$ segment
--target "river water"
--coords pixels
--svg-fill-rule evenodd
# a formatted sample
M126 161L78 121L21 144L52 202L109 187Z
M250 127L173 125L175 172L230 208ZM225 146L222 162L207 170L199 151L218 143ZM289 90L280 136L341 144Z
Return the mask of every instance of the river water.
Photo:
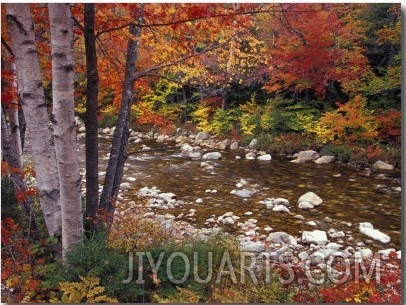
M398 250L401 246L401 209L400 170L384 171L373 170L370 174L364 169L358 169L351 166L337 163L318 165L313 163L297 164L293 163L285 156L272 156L272 161L245 160L245 151L222 150L223 158L207 162L214 167L209 170L203 168L200 160L194 160L180 155L180 147L173 142L158 143L154 140L140 144L129 143L128 149L130 156L126 163L123 180L128 182L127 177L132 177L136 180L129 182L134 189L122 193L124 200L139 200L136 195L139 189L146 186L150 188L155 186L163 192L171 192L176 194L176 198L192 204L161 212L176 215L187 212L192 208L197 210L195 216L185 219L198 227L208 226L206 219L219 216L230 211L241 218L240 222L253 218L259 220L257 224L261 229L267 224L276 231L284 231L295 236L300 236L303 230L327 230L332 228L346 232L344 242L350 244L346 239L349 235L354 237L353 245L368 238L358 233L358 222L370 222L378 229L391 237L391 242L385 246L374 241L366 244L370 247L376 249L393 247ZM309 191L314 192L323 199L322 205L313 210L300 210L297 205L298 198ZM291 206L290 213L273 212L260 201L273 197L282 197L288 199ZM230 193L242 178L249 183L247 188L256 191L252 197L244 199ZM111 137L103 137L100 142L100 172L106 170ZM148 145L153 150L141 152L142 144ZM306 221L314 221L318 224L316 228L308 226ZM304 216L305 222L294 218L295 213ZM254 212L250 217L243 214L247 211ZM203 203L194 203L199 198L203 199ZM324 221L326 217L332 218L332 222ZM216 193L209 193L205 190L216 190ZM83 164L84 152L80 148ZM243 158L236 159L237 154Z

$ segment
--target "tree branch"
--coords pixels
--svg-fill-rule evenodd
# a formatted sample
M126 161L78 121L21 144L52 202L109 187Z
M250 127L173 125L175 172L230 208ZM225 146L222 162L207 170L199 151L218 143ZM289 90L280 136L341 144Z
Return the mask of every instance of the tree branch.
M198 56L217 49L227 44L237 36L241 34L241 32L238 32L233 35L226 41L220 44L217 44L207 48L199 52L195 53L179 58L176 60L166 63L149 68L136 74L136 78L139 78L148 75L153 71L156 71L167 67L172 66Z

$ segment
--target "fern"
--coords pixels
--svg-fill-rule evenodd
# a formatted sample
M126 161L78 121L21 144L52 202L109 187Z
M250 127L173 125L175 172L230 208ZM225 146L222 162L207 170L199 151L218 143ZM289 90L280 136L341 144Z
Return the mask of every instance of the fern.
M118 299L110 298L102 293L106 292L105 291L105 287L99 286L100 279L96 277L90 277L92 276L84 277L80 276L81 282L61 282L59 285L60 290L63 291L61 298L57 298L55 294L51 297L50 302L53 303L118 303Z

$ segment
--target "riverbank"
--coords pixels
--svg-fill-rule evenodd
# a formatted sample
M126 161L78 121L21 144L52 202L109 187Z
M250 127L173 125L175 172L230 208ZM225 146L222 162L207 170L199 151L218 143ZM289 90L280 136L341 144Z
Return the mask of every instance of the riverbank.
M160 135L152 132L144 133L132 131L130 139L129 159L121 187L120 200L135 203L139 197L147 198L148 217L160 214L168 220L185 221L200 228L222 228L240 237L247 242L265 242L270 233L281 232L292 236L299 242L303 237L303 232L312 231L321 231L331 241L341 244L343 249L351 247L356 251L370 249L362 252L368 253L395 248L399 245L395 227L382 226L382 221L376 221L371 226L379 224L378 230L382 230L384 234L392 236L392 240L387 247L382 243L360 233L360 224L376 218L370 216L370 210L364 210L358 206L361 216L352 215L351 220L341 212L337 212L334 206L351 207L350 198L343 197L336 200L323 191L323 180L317 188L314 182L309 184L310 177L307 172L312 169L327 170L328 175L338 182L337 186L345 188L368 180L373 177L387 183L375 188L385 196L394 196L399 199L400 208L400 186L396 179L389 176L394 170L357 169L356 176L338 170L330 164L319 164L313 160L327 159L315 151L301 152L295 156L273 156L265 151L256 150L254 140L246 146L231 140L219 140L206 133L191 134L179 130L176 136ZM262 169L272 168L274 177L279 175L274 163L282 163L283 157L297 169L303 169L302 177L305 184L284 181L284 187L274 189L274 197L270 197L266 187L259 186L257 182L249 177L241 177L232 184L223 180L223 185L216 185L218 171L226 166L255 167ZM298 199L309 193L316 193L324 204ZM387 207L367 203L365 207L372 210L374 214L382 213ZM147 184L149 178L142 173L145 168L151 176L156 175L156 181L162 180L158 186ZM111 137L114 129L100 129L101 137L105 139ZM396 209L391 212L393 220L398 220L400 229L400 209L397 217ZM181 175L188 176L191 170L194 176L182 183ZM291 226L287 233L283 222L290 222ZM199 180L208 181L206 187L198 185ZM222 199L233 202L232 206L222 203ZM136 167L139 175L132 175L131 171ZM187 184L193 180L196 184L195 188ZM353 205L360 205L360 199L355 199ZM156 164L162 159L167 159L167 163ZM220 209L223 205L228 206L229 210ZM161 184L171 187L162 189ZM246 244L255 248L260 245ZM328 168L335 170L328 174ZM135 185L142 186L134 190ZM103 179L103 171L99 174ZM343 192L351 192L343 188Z

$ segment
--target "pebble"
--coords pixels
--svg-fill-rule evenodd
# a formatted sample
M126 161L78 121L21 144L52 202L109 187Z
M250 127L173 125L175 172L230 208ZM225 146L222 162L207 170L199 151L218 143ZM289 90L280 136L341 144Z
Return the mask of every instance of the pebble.
M290 211L286 206L282 205L279 205L274 207L272 209L273 212L290 212Z
M342 231L337 231L334 229L329 229L328 234L330 238L340 238L345 236L345 233Z
M256 234L255 230L250 230L244 233L246 234L244 235L248 236L252 236Z
M304 221L305 219L306 218L302 215L300 215L298 214L294 216L294 218L300 220Z

